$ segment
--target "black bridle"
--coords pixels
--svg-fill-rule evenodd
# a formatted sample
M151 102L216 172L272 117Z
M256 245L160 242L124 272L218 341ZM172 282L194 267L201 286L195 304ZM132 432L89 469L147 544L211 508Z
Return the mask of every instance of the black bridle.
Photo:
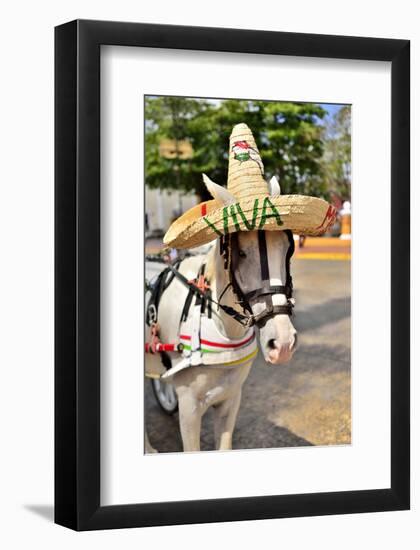
M268 319L280 314L292 316L293 304L292 300L293 288L292 278L290 272L290 261L295 249L293 235L290 230L284 230L289 240L289 247L286 256L286 280L284 285L270 285L269 265L265 232L264 230L258 230L258 242L260 259L262 286L250 292L244 293L239 285L235 276L235 272L240 260L240 253L238 235L237 233L229 234L220 238L220 252L224 259L224 267L229 273L229 280L233 290L238 299L238 303L242 306L243 310L251 315L252 319L252 324L256 325L260 328L264 326ZM260 314L254 314L251 307L262 298L265 303L265 308ZM283 305L274 305L272 297L278 294L286 295L287 303Z

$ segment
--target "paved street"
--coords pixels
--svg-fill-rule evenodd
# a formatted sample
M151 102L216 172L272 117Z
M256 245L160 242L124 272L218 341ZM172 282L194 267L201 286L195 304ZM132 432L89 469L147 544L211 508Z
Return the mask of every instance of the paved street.
M233 447L237 449L313 445L348 444L351 439L351 359L350 277L351 262L338 260L294 259L292 263L292 273L294 280L296 304L293 322L298 332L299 346L290 364L277 366L268 365L260 355L255 362L244 388L242 402L233 439ZM145 402L148 434L152 444L159 452L182 451L182 446L178 425L178 415L169 417L160 410L152 393L150 382L146 380L146 391ZM213 450L212 416L210 411L203 421L202 440L202 450Z

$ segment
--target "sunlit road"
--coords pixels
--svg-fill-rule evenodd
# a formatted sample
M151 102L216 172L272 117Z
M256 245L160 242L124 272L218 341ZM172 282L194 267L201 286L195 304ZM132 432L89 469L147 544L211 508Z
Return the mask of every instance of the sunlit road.
M352 264L348 261L296 260L292 264L292 273L294 280L296 304L293 322L298 331L299 347L290 363L282 366L268 365L260 355L255 362L245 386L233 441L234 449L312 445L346 444L351 442L351 332L350 272ZM147 427L152 445L160 452L181 451L182 446L178 425L178 415L168 416L160 410L151 391L150 382L146 380L146 394L145 399ZM213 450L212 414L210 410L203 422L202 437L202 450ZM157 264L148 264L147 277L158 268Z

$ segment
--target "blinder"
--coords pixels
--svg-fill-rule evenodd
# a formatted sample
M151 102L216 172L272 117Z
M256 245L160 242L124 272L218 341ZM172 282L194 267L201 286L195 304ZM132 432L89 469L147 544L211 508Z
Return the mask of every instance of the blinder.
M293 293L293 284L290 272L290 259L295 251L295 246L292 232L288 230L283 231L288 236L289 246L286 256L286 278L285 285L270 285L269 265L265 231L259 229L258 238L262 286L250 292L244 293L237 281L235 273L240 261L239 241L237 233L229 234L220 238L220 252L224 259L224 267L229 273L230 283L241 307L252 316L253 322L261 329L269 319L279 314L288 315L292 315L293 304L291 300ZM253 314L252 305L262 299L265 303L265 308L260 314ZM287 300L287 304L281 305L274 305L272 296L278 294L282 294L286 296Z

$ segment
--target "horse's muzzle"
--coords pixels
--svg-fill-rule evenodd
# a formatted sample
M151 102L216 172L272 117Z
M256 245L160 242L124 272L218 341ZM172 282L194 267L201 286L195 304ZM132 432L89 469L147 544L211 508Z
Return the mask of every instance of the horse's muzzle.
M297 346L297 333L295 333L291 336L290 341L284 342L280 342L274 339L270 339L267 343L267 350L265 356L266 361L271 364L275 364L277 365L287 363L292 357Z

